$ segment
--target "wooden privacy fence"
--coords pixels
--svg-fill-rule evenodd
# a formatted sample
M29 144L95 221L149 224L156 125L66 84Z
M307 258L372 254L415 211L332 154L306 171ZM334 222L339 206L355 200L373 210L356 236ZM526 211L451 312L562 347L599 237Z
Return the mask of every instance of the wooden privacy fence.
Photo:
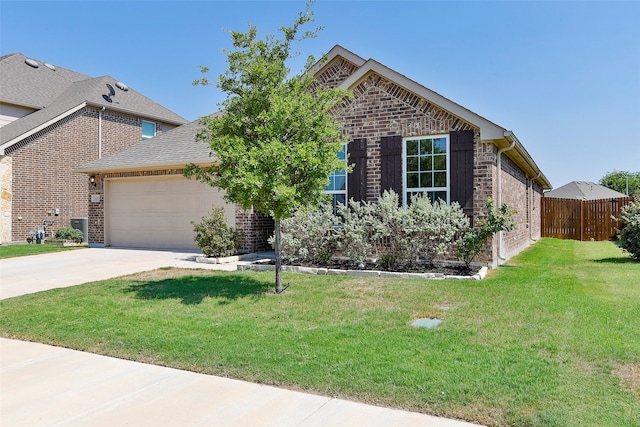
M548 237L586 241L593 240L598 241L615 239L617 223L612 217L619 217L621 209L634 201L632 197L624 197L615 199L585 200L554 198L548 198L542 197L541 202L542 236Z

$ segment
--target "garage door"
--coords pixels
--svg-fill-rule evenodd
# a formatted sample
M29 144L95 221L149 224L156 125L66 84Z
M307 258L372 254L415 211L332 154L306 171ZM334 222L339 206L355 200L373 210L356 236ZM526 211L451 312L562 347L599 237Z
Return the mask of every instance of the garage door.
M203 216L207 216L213 206L225 206L225 214L228 224L234 226L235 206L228 204L223 200L223 192L200 182L179 177L164 177L143 179L113 180L107 182L106 219L107 244L113 246L167 249L198 249L193 239L194 233L191 221L199 222Z

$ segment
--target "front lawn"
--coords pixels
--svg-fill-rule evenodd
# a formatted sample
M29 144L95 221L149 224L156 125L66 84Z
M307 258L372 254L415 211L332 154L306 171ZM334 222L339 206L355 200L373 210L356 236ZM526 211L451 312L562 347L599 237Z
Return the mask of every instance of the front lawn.
M0 259L23 256L35 255L45 253L58 252L68 250L74 250L87 246L66 247L44 244L13 244L9 245L0 245Z
M273 273L235 273L172 269L162 270L0 301L0 335L58 345L102 354L246 380L498 426L639 426L640 418L640 263L632 261L611 243L545 239L481 281L435 281L362 278L284 274L284 283L292 283L284 295L273 295ZM418 317L436 317L445 320L437 329L415 329L409 324Z

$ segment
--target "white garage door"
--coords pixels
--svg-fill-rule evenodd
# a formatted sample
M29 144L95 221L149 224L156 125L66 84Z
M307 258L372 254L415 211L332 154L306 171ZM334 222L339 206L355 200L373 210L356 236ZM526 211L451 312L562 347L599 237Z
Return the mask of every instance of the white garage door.
M228 224L235 226L235 205L227 204L223 199L223 192L200 182L180 177L163 177L161 178L146 178L108 181L106 205L106 219L107 244L113 246L168 249L198 249L193 239L194 233L191 221L199 222L203 216L207 216L213 205L225 207L225 215Z

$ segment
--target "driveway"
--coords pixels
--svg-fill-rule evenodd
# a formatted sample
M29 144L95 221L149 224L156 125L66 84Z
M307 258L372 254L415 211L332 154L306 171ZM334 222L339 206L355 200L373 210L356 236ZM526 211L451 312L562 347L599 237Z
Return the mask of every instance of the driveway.
M470 427L474 424L416 413L367 405L349 401L130 361L36 343L0 338L0 426L151 426L155 427L192 426L267 426L302 427L325 426ZM89 248L79 250L0 260L0 298L7 298L48 289L75 285L168 266L192 268L235 270L236 264L221 265L196 263L194 252L157 251L110 248Z
M191 252L127 249L119 248L86 248L74 250L0 260L0 299L56 288L76 285L164 267L201 268L224 270L236 270L236 264L210 264L196 263L194 258L201 253Z

